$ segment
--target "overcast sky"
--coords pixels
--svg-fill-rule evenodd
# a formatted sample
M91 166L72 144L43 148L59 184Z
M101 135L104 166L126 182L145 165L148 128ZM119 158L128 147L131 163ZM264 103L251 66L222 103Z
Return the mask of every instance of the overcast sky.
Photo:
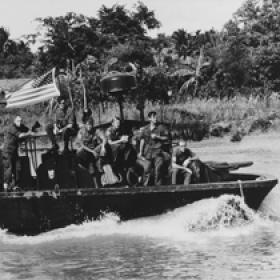
M232 14L241 6L244 0L143 0L142 2L147 5L149 9L154 10L156 18L161 22L162 26L156 33L162 32L168 35L179 28L183 28L190 32L200 29L205 30L213 27L219 31L224 23L231 18ZM92 16L96 17L97 11L103 4L109 8L116 3L124 5L130 10L137 1L121 0L1 0L0 19L0 25L9 29L12 38L18 38L23 35L35 32L38 24L33 20L38 17L55 16L63 15L67 12L72 11L77 13L81 13L87 16Z

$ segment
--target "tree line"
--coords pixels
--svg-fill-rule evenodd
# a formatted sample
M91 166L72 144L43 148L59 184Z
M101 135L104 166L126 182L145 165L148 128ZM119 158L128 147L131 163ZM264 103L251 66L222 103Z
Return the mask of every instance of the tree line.
M155 39L148 35L149 31L160 27L160 23L156 17L154 12L141 2L137 3L132 11L123 6L117 4L111 7L102 6L98 11L96 17L89 17L71 12L63 16L40 18L36 19L40 27L39 33L26 35L24 40L17 41L11 40L8 30L3 27L0 28L0 79L9 78L32 77L43 73L55 66L70 74L61 83L61 87L71 91L77 104L81 104L83 100L83 92L86 91L89 103L94 104L111 98L101 94L99 81L106 71L126 71L129 63L133 63L137 68L137 77L138 85L137 89L126 97L127 102L134 101L141 112L146 100L164 102L183 102L190 97L208 98L213 97L233 97L239 94L265 96L280 89L280 2L276 0L259 1L255 0L247 0L224 26L221 31L214 30L190 32L182 28L175 31L169 36L159 33ZM31 53L30 44L35 42L41 44L36 53Z

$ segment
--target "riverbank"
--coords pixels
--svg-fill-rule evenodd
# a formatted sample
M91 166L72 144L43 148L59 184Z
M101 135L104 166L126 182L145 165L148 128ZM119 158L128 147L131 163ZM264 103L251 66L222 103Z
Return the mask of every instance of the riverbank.
M280 98L275 94L266 98L252 97L237 96L231 99L227 98L222 99L216 98L206 99L194 98L190 99L185 103L164 105L148 103L145 108L145 114L152 110L157 111L159 116L160 121L171 124L174 138L182 136L188 139L199 141L212 136L217 137L230 136L231 141L240 141L246 135L258 132L264 133L270 131L280 131ZM139 113L133 104L126 104L124 112L125 118L130 119L139 119ZM118 107L114 105L108 107L105 113L101 116L101 121L109 121L114 115L118 114ZM97 114L95 119L98 120Z
M175 104L167 106L164 110L165 119L174 122L180 126L189 121L196 121L199 126L193 125L193 128L205 133L203 138L211 136L221 137L226 135L230 135L232 140L238 140L238 134L240 138L246 135L253 133L257 131L263 132L272 131L280 131L280 99L275 95L264 99L257 97L250 97L248 98L239 96L229 99L202 99L196 98L185 104ZM205 128L203 131L201 127Z
M171 124L173 138L184 137L187 139L198 141L212 136L217 137L229 136L232 141L239 141L245 136L257 132L280 131L280 98L275 94L266 98L252 97L237 96L230 99L226 98L222 99L217 98L205 99L195 98L189 99L186 103L162 105L155 103L147 103L145 109L145 115L152 110L158 111L160 121ZM35 105L35 106L22 109L12 110L1 110L0 117L0 135L3 135L13 117L17 114L21 114L25 120L26 124L31 127L37 120L43 125L45 122L45 106L41 105ZM114 103L110 103L105 106L96 106L92 108L95 124L111 121L112 117L119 114L119 107ZM139 112L136 108L135 104L125 104L124 109L124 114L126 119L130 119L139 120ZM78 119L81 119L81 111L77 111Z

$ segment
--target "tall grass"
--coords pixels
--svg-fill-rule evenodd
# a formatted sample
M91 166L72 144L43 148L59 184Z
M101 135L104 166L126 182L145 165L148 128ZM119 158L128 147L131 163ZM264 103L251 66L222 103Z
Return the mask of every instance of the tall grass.
M147 103L145 109L146 115L149 111L153 110L157 111L162 119L166 121L173 121L182 122L189 117L190 118L208 120L210 123L240 121L251 119L267 118L274 114L280 115L280 98L275 95L265 98L251 96L249 97L239 96L230 99L226 98L221 99L217 98L204 99L196 98L191 99L185 103L162 105L158 103ZM101 121L105 121L111 119L114 115L119 114L119 108L114 104L110 104L106 110L102 114ZM126 118L133 119L139 119L139 113L133 104L126 104L124 112Z
M164 110L166 115L167 119L171 117L170 114L174 111L185 111L204 119L208 120L210 123L238 121L242 121L247 119L264 118L268 117L274 112L280 112L280 99L273 97L275 98L262 99L258 97L250 97L248 98L240 96L230 99L217 99L219 98L203 99L195 98L184 104L174 104L165 106Z
M145 115L152 110L157 111L161 121L174 124L179 124L183 125L192 121L196 121L211 125L223 122L231 124L232 130L237 129L241 129L248 133L253 122L257 120L272 120L274 129L280 129L280 98L276 95L272 95L266 98L250 96L251 97L237 96L231 99L227 98L222 99L216 98L204 99L196 98L190 99L185 103L162 105L158 103L146 103L145 110ZM1 122L0 134L4 132L14 116L20 113L24 117L26 125L30 126L37 121L44 124L45 120L45 116L43 106L34 106L23 110L2 111L0 115L0 124ZM94 119L96 124L107 122L111 120L114 116L119 115L119 109L117 104L113 103L108 103L104 108L100 105L93 108ZM136 108L136 104L124 104L124 114L126 119L130 119L139 120L139 112ZM81 112L78 112L78 120L81 119Z

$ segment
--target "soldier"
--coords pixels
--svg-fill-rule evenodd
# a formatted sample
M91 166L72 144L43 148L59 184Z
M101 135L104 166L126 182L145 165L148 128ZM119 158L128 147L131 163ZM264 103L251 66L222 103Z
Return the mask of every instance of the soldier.
M52 149L57 150L58 148L55 135L61 133L63 134L64 146L64 152L67 152L69 149L68 144L69 146L69 141L71 136L76 136L78 132L79 128L76 119L75 112L72 110L68 110L68 108L65 104L65 100L64 98L60 98L58 107L55 113L54 120L49 120L51 121L47 124L46 131L48 136L51 141L52 145Z
M88 170L91 175L96 186L97 187L101 186L100 185L100 172L98 168L97 167L97 155L94 149L100 144L96 136L95 130L93 126L93 119L89 118L86 122L84 126L79 130L75 143L78 149L77 152L77 158L80 165Z
M187 148L187 144L185 140L180 138L179 142L178 146L177 146L173 149L172 158L172 171L171 169L172 177L172 184L184 183L184 185L188 185L190 183L192 172L190 168L188 168L190 161L193 160L198 159L194 153L189 149Z
M78 149L77 154L78 160L79 158L80 163L84 163L81 165L87 166L91 160L91 158L93 155L90 151L94 149L98 144L98 142L93 125L93 119L88 119L90 120L87 120L84 126L79 130L75 143Z
M17 187L18 185L20 166L18 151L19 144L27 137L32 135L32 134L27 127L23 125L21 116L16 116L12 124L8 129L5 138L3 152L4 176L4 190L6 190L13 187Z
M144 185L147 186L150 182L151 177L153 168L154 172L154 181L155 185L162 185L165 171L165 167L167 167L170 160L170 156L166 147L168 147L170 143L170 135L168 131L164 125L158 124L157 119L157 113L153 111L148 113L149 124L143 128L141 133L140 140L139 164L143 167L144 171Z
M135 163L137 156L136 150L133 147L131 143L131 134L125 128L118 117L114 117L112 121L112 125L107 129L106 134L108 139L108 143L111 147L113 159L112 166L115 172L121 175L124 180L126 179L127 168L131 165Z

